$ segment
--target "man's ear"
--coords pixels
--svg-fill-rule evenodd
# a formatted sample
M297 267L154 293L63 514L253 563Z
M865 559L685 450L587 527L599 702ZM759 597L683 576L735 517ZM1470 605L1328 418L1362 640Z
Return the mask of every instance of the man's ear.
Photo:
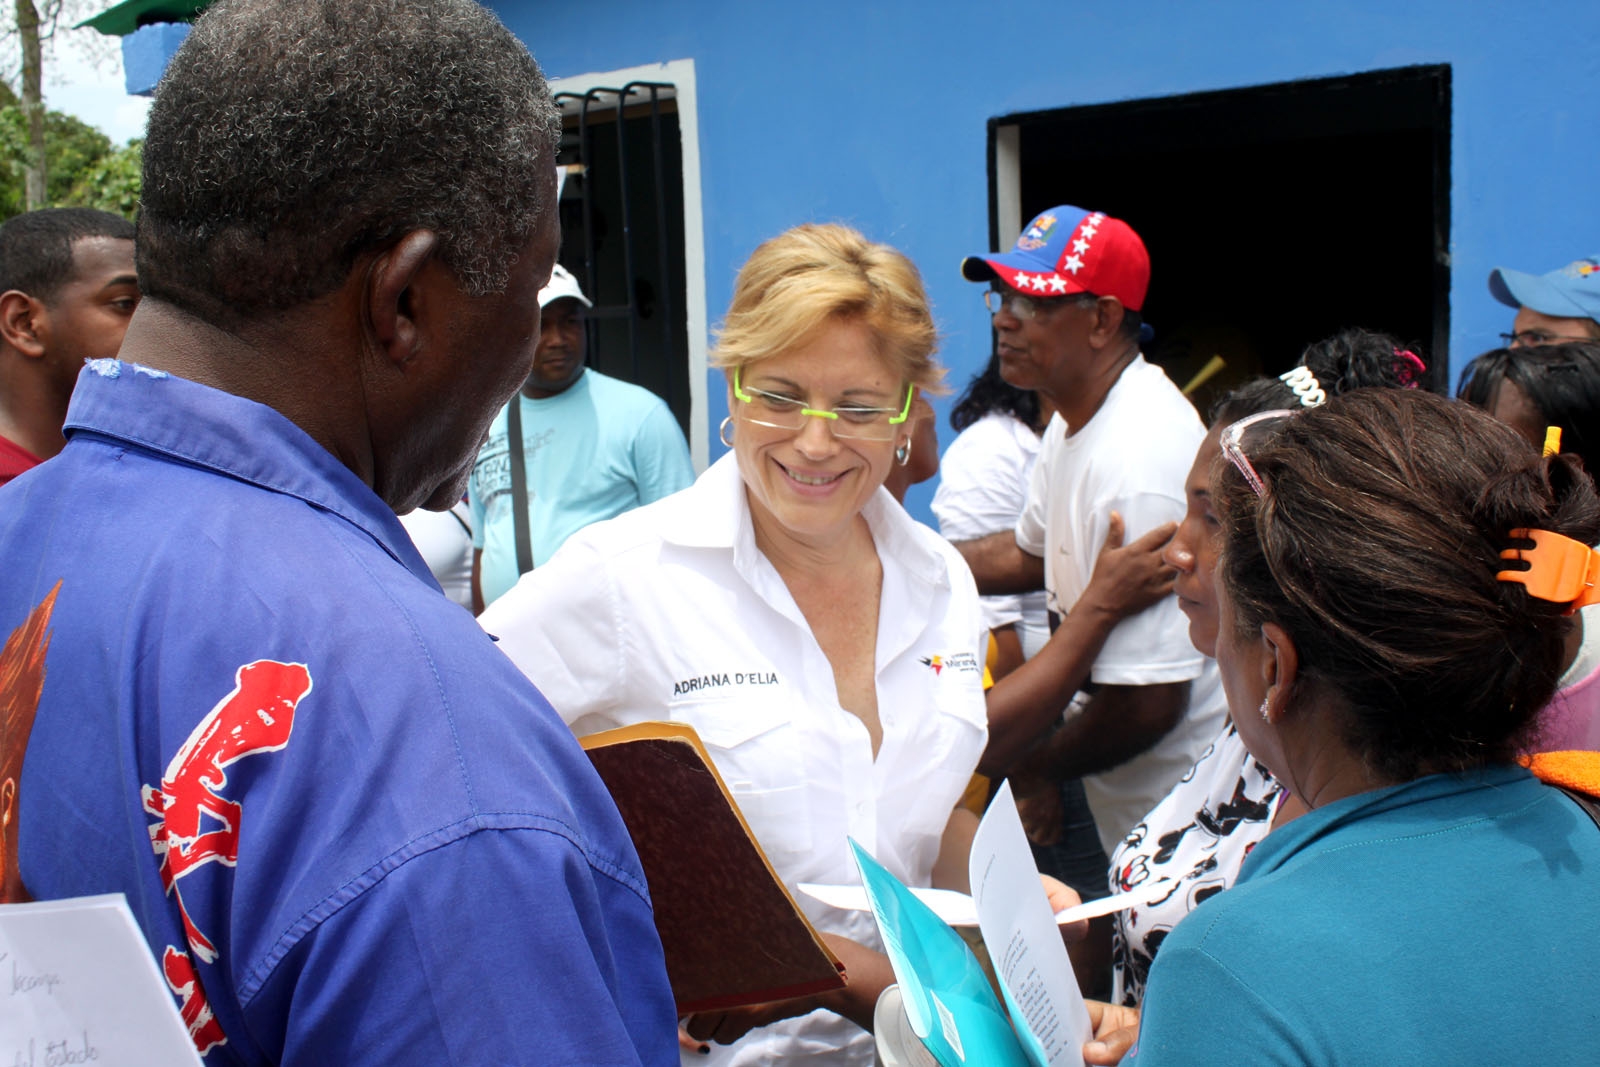
M46 334L48 327L46 310L41 302L18 290L9 290L0 295L0 339L29 358L39 359L44 355Z
M439 235L425 229L406 233L396 244L374 258L367 274L366 299L368 321L380 352L396 366L404 365L418 352L423 342L423 330L418 323L435 308L430 287L439 280L451 278L449 272L427 272L426 268L438 253Z
M1292 639L1281 626L1273 622L1267 622L1260 628L1265 654L1262 658L1263 679L1266 684L1268 720L1276 722L1286 713L1298 676L1298 651Z
M1104 347L1112 342L1119 335L1125 313L1125 309L1119 300L1113 297L1099 297L1096 308L1096 318L1090 340L1094 347Z

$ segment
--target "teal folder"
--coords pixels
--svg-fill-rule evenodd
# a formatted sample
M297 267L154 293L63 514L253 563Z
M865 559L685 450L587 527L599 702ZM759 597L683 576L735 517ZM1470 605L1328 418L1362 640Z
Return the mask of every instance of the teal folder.
M980 964L963 939L852 839L850 843L898 984L912 1029L943 1067L1030 1067L1030 1063Z

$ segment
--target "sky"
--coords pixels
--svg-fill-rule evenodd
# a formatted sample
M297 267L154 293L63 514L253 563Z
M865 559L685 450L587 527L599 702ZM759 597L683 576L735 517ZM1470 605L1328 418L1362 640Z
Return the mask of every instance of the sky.
M45 57L44 97L48 108L66 113L100 129L117 145L143 135L150 102L149 98L127 95L124 85L120 41L106 39L91 31L64 31L55 42L52 52Z

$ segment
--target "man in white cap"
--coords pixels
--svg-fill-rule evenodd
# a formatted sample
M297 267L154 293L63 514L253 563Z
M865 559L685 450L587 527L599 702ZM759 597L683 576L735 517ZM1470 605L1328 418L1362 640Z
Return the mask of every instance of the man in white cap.
M474 467L468 491L472 515L474 554L472 580L475 610L479 611L513 586L521 574L548 559L576 530L684 489L694 480L693 468L681 429L665 403L647 389L605 376L585 365L584 312L592 305L571 273L558 264L538 298L542 309L541 334L531 371L519 394L496 419Z
M1498 267L1489 276L1490 293L1501 303L1517 309L1511 333L1502 335L1509 347L1600 341L1600 255L1577 260L1560 269L1540 276Z

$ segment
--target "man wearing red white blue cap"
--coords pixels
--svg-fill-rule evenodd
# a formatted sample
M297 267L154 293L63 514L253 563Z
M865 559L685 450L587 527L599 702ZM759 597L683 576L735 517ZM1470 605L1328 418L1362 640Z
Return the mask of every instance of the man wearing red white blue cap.
M1510 347L1600 340L1600 255L1577 260L1560 269L1539 276L1503 268L1494 269L1489 278L1489 289L1496 300L1518 310L1511 333L1503 335Z
M1070 808L1073 779L1080 778L1098 833L1057 861L1056 873L1085 896L1104 896L1109 852L1177 782L1221 728L1225 708L1214 662L1194 651L1183 615L1172 597L1110 626L1086 608L1075 614L1115 511L1122 516L1129 540L1183 518L1185 478L1205 430L1193 407L1162 371L1142 358L1140 315L1151 278L1145 244L1127 223L1101 213L1060 205L1033 218L1009 252L968 257L961 266L966 279L991 284L984 296L993 316L1001 374L1012 386L1036 390L1058 410L1043 435L1026 505L1015 529L960 545L984 594L1045 588L1052 612L1063 619L1051 640L1079 645L1078 672L1060 691L1080 690L1063 718L1060 707L1037 708L1028 715L1047 735L1020 761L996 754L989 772L1015 771L1047 783L1064 782L1063 799Z
M1150 272L1148 255L1141 239L1125 222L1099 213L1063 205L1042 213L1030 222L1010 253L969 257L962 264L963 275L970 281L988 281L996 278L1018 292L1045 297L1091 292L1117 299L1128 311L1140 312L1148 288Z

